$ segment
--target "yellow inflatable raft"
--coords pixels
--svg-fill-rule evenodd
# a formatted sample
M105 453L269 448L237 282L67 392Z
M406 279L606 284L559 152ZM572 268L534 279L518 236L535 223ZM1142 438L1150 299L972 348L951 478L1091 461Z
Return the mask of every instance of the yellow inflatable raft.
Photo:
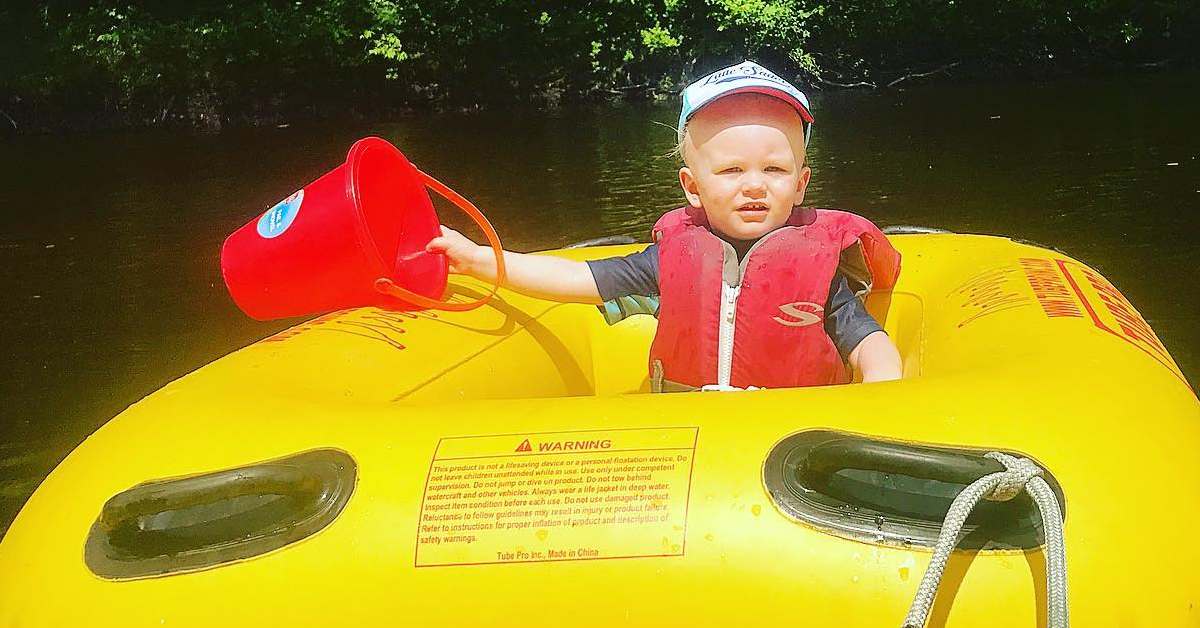
M0 545L0 626L332 626L336 625L715 626L770 624L859 627L899 625L915 593L950 498L988 466L981 451L1007 451L1038 461L1064 509L1072 618L1080 626L1200 627L1200 547L1187 534L1200 515L1200 404L1175 363L1135 308L1100 274L1067 256L1001 238L942 234L895 236L905 267L894 292L869 296L868 305L902 350L905 377L900 382L745 392L646 394L646 354L655 319L637 315L610 327L593 306L554 304L504 292L490 306L466 313L401 313L367 309L330 314L260 341L173 382L107 423L67 458L30 499ZM929 626L1045 626L1044 532L1027 496L980 505L948 565ZM583 259L625 253L634 247L599 247L551 253ZM453 289L468 296L487 287L452 277Z

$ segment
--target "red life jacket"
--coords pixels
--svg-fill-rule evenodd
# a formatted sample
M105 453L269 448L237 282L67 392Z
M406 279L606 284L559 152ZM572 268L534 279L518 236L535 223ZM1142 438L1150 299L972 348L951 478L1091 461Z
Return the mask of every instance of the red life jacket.
M879 229L862 217L842 211L796 207L786 224L758 240L739 264L733 246L711 233L703 209L688 206L668 212L654 225L653 236L659 247L660 305L658 327L650 353L652 379L695 387L711 384L776 388L847 383L850 378L834 343L825 332L823 322L831 283L840 261L844 274L877 290L890 290L899 274L900 256Z

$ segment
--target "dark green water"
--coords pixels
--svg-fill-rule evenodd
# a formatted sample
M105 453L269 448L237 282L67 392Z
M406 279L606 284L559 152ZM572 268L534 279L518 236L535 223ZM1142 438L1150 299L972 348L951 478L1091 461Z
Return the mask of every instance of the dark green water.
M70 450L107 419L174 378L295 321L261 324L244 317L227 298L218 270L218 249L225 235L343 159L352 140L372 133L391 139L413 160L483 206L514 250L548 249L600 235L627 234L644 238L657 215L681 202L670 148L677 109L671 105L578 110L429 116L377 124L236 131L217 135L147 132L9 140L0 145L0 259L3 268L0 341L5 365L0 381L0 529L6 527L37 484ZM1200 371L1200 285L1196 268L1200 253L1200 120L1200 76L1159 75L1100 81L929 87L900 92L818 94L809 203L856 209L882 224L922 224L966 232L1008 235L1051 245L1100 269L1141 310L1194 384ZM446 213L447 223L463 227L467 220Z

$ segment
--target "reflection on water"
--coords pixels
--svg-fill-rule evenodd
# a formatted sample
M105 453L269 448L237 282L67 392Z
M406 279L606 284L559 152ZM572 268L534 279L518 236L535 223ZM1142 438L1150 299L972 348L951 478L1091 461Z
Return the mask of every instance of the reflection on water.
M342 160L353 139L375 133L394 141L417 163L484 207L512 249L543 249L602 235L628 234L644 239L658 215L681 202L672 150L675 105L645 105L582 110L422 116L387 124L236 131L213 136L147 132L56 138L19 138L0 145L0 263L5 267L0 318L6 366L0 385L6 405L0 417L0 528L6 525L42 477L86 435L123 408L178 376L294 322L256 323L239 314L225 294L218 270L218 250L224 235ZM922 224L966 232L1003 234L1051 245L1100 269L1141 310L1194 383L1200 368L1200 287L1193 271L1200 248L1196 207L1200 202L1200 127L1194 109L1200 90L1194 76L1151 76L1092 82L934 87L906 91L817 94L811 203L857 209L884 224ZM467 219L446 210L447 223L471 233Z

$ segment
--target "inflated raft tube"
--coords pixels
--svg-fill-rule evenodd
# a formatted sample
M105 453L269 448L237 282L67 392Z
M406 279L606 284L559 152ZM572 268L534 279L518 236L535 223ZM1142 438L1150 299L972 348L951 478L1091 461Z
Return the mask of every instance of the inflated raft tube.
M885 383L720 393L646 394L646 355L656 321L637 315L610 326L592 306L554 304L502 291L486 308L456 313L402 313L363 308L323 316L246 347L162 388L106 424L69 455L29 500L0 545L0 626L431 625L615 626L734 625L781 622L856 627L900 625L912 601L950 502L965 485L1001 468L985 451L1032 459L1065 518L1070 613L1076 625L1196 626L1200 619L1200 547L1173 530L1200 518L1200 403L1168 353L1133 306L1100 274L1065 255L995 237L925 234L893 236L905 264L895 291L868 296L868 305L902 351L905 379ZM984 501L967 520L958 549L950 555L927 626L1046 625L1046 532L1027 493L1006 501ZM550 252L577 259L604 257L636 249L626 246ZM465 298L487 292L488 285L453 277L451 287Z

